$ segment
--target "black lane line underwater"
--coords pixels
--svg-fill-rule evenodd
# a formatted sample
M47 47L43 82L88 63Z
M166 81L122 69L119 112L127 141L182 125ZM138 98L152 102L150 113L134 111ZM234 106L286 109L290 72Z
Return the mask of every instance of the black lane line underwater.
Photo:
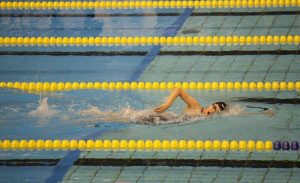
M237 100L236 101L246 102L255 103L259 103L276 104L291 104L295 105L300 104L300 99L298 98L290 98L286 99L274 98L240 98Z
M255 50L247 51L234 50L230 51L175 51L161 51L159 55L173 55L178 56L183 55L199 55L214 56L233 55L266 55L264 54L271 55L279 55L300 54L300 50L273 50L263 51Z
M126 158L122 159L106 158L102 159L94 158L81 158L74 162L74 165L83 166L164 166L177 167L181 166L200 167L209 167L213 166L226 167L234 167L265 168L300 168L300 161L280 160L229 160L207 159L203 160L197 159L134 159ZM0 166L55 166L61 159L12 159L10 160L0 160Z
M0 14L0 17L127 17L131 16L136 17L159 16L178 16L182 13L174 12L171 12L167 13L98 13L80 14L82 13L74 14L70 14L64 13L66 14L34 14L30 13L28 14L24 13L16 14L17 13L11 14L3 14L5 13ZM279 15L296 15L300 14L300 11L272 11L264 12L266 11L262 11L258 12L195 12L190 15L193 16L254 16Z
M148 53L144 51L93 51L79 52L71 51L67 52L57 51L0 51L0 55L38 55L59 56L70 56L68 55L77 56L144 56ZM292 55L298 55L300 54L300 50L283 50L261 51L255 51L257 50L249 51L245 51L234 50L230 51L162 51L157 55L190 56L198 55L211 56L215 56L236 55Z
M57 165L57 163L61 160L59 159L11 159L7 160L0 160L0 166L53 166Z
M114 159L110 158L104 159L88 159L79 159L74 163L75 165L94 166L169 166L173 167L180 166L188 166L197 167L201 166L208 167L212 166L227 167L240 167L261 168L289 168L300 167L300 161L278 160L279 161L271 160L227 160L207 159L203 160L195 159L128 159Z

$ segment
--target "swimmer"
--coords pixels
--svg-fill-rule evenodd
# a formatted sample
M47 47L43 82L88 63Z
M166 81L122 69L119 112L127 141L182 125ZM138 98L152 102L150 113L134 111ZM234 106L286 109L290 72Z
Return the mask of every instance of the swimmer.
M205 108L194 98L182 89L180 88L175 88L169 96L166 102L162 105L154 109L154 112L159 113L161 113L168 109L173 103L178 96L188 105L184 111L184 114L190 116L208 116L225 110L228 109L228 105L226 103L222 102L217 102L212 104Z

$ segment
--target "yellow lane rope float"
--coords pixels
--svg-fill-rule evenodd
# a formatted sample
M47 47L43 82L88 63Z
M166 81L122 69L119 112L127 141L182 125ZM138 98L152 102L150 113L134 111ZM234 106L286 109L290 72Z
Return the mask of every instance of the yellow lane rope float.
M172 46L187 45L254 45L283 45L288 44L299 45L300 41L300 35L260 35L248 36L244 35L228 36L223 35L217 36L180 36L170 37L160 36L142 36L122 37L118 36L91 37L0 37L0 46L132 46L137 45L141 46L154 45L168 45Z
M184 151L189 150L220 150L227 151L229 150L234 151L238 150L245 151L268 151L273 150L273 142L269 140L265 141L257 140L259 141L250 140L246 141L242 140L237 141L237 140L194 140L2 140L0 143L0 150L78 150L144 150L154 150L158 151L163 150L180 150Z
M0 88L16 89L33 92L53 92L57 91L80 90L88 89L117 90L160 90L179 88L198 90L276 90L300 90L300 81L292 82L281 81L281 82L274 81L272 82L237 82L230 81L228 82L0 82Z
M200 0L196 1L192 0L184 1L160 1L1 1L0 5L0 9L30 9L34 10L47 9L150 9L154 8L165 9L163 8L172 9L193 8L197 9L202 8L257 8L280 7L300 7L300 0Z

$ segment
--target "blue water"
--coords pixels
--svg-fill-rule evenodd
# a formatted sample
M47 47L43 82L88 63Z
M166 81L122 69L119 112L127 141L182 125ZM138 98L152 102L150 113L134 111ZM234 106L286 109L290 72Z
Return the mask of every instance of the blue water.
M152 126L120 122L107 122L91 115L82 115L81 112L95 107L100 110L119 111L128 107L136 110L151 109L163 102L169 91L111 91L95 90L73 91L54 93L35 94L5 89L0 89L0 139L82 139L86 138L117 139L230 139L277 140L299 140L299 106L292 104L274 104L259 102L242 102L240 98L299 98L299 92L275 91L188 91L194 96L205 106L215 101L224 101L230 104L235 110L241 108L246 111L254 113L260 111L260 107L271 108L275 111L274 117L261 114L244 116L240 115L223 115L199 120L192 123L188 123ZM164 66L168 72L163 73L150 63L159 59L170 59L170 57L156 55L162 47L142 46L133 46L129 47L0 47L1 51L147 51L148 55L142 56L0 56L0 81L72 81L127 81L145 79L150 80L161 80L166 77L171 81L196 80L218 78L213 76L213 72L209 77L191 66L196 64L189 62L187 58L178 57L179 61ZM255 18L242 21L243 17L227 17L224 24L215 17L202 17L197 20L185 19L181 17L188 11L176 10L124 10L123 13L142 12L178 12L183 14L179 16L129 17L68 17L0 17L0 36L133 36L149 36L174 35L188 29L201 29L199 35L225 34L265 34L269 31L278 31L280 27L265 23L271 20L275 22L279 20L275 17L261 18L258 24L250 31L242 25L252 22ZM60 158L67 168L60 172L60 167L1 167L0 174L3 182L40 182L61 180L72 165L72 158L79 156L80 152L42 151L27 151L5 152L1 151L0 159ZM246 69L253 59L236 59L236 63L229 69L219 65L217 61L231 61L233 57L201 57L204 59L193 58L200 69L215 65L219 74L223 74L234 80L240 80ZM269 79L284 75L285 70L280 70L284 65L283 61L278 61L279 65L275 73L270 73ZM170 110L179 114L183 108L183 102L177 100L175 104ZM116 10L94 11L80 11L74 11L81 14L94 13L120 13ZM37 111L42 106L39 101L48 97L47 106L49 110ZM47 11L35 11L36 14L54 13L75 13L71 11ZM295 63L293 69L297 73L299 66L293 56L287 56L285 59ZM257 59L258 68L266 69L265 57L261 60ZM295 23L293 28L287 27L281 33L293 33L297 28ZM196 47L172 48L164 47L164 49L199 49ZM212 47L204 49L217 50L230 48ZM258 49L275 49L271 46L265 46ZM12 13L19 13L22 11L12 11ZM147 73L152 77L147 79ZM296 75L290 78L299 78ZM234 71L241 68L239 72Z

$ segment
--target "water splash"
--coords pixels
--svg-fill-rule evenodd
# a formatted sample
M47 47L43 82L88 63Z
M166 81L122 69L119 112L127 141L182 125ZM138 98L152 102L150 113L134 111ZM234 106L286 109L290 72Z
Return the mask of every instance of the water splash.
M88 109L78 110L71 110L76 117L78 123L85 122L89 123L102 122L114 122L133 123L137 124L156 125L170 124L187 123L193 122L207 118L202 116L193 117L185 115L174 113L176 112L168 112L159 114L155 113L152 109L138 110L133 108L129 106L124 107L117 110L109 110L101 111L97 106L89 105Z
M235 116L243 114L247 113L246 112L246 108L240 105L236 104L230 104L228 108L228 110L226 110L226 111L222 113L222 115L227 116Z
M49 104L48 106L48 99L46 96L45 98L41 98L39 101L39 105L38 105L37 109L33 110L28 113L28 117L32 117L37 118L40 120L47 120L57 115L58 114L58 110L53 109Z
M76 123L80 123L95 124L101 122L105 123L110 122L133 123L137 124L154 125L179 124L187 124L205 120L210 118L213 116L233 116L240 115L245 113L245 107L236 104L230 105L229 110L220 114L213 115L209 116L189 116L179 113L179 114L173 111L169 112L165 112L160 114L155 113L152 109L136 109L132 108L129 104L124 107L121 106L116 109L112 108L108 110L103 110L98 107L91 104L73 104L68 106L69 108L63 113L53 108L54 106L48 105L48 98L46 97L40 99L38 108L34 110L29 112L27 116L37 118L40 120L47 120L56 117L60 118L63 121L71 121Z

